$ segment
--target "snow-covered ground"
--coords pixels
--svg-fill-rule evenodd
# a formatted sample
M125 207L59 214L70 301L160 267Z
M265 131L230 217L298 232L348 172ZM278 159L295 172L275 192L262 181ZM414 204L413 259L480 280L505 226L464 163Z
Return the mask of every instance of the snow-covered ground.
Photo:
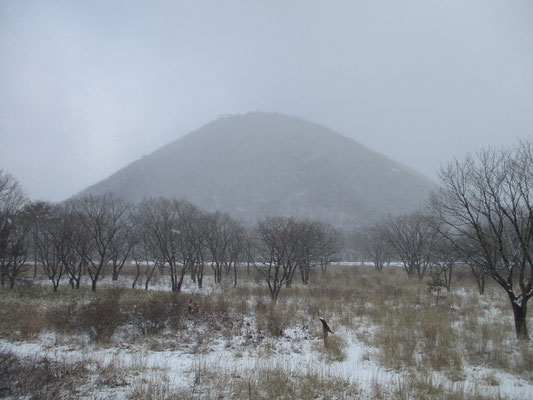
M314 374L325 380L339 378L358 387L361 398L369 398L376 384L382 387L384 391L393 390L400 384L402 379L412 373L408 370L398 372L382 367L372 355L372 349L357 340L349 329L335 332L347 342L346 360L336 362L325 359L324 354L316 349L323 345L320 338L308 338L307 333L299 329L293 329L280 339L266 339L260 346L243 348L239 343L243 338L233 338L231 346L224 339L215 339L201 352L195 352L188 345L181 349L158 351L149 349L146 345L138 344L122 346L119 341L108 348L85 343L77 346L57 344L58 338L52 333L42 335L37 342L13 343L0 340L0 348L21 357L32 359L43 357L53 360L70 363L82 363L94 371L94 380L98 379L99 371L118 370L125 384L110 389L105 387L90 391L94 397L112 399L125 398L132 388L147 382L167 382L170 392L192 390L203 373L214 372L231 376L245 376L255 371L265 369L281 369L290 375ZM465 380L458 382L452 382L442 375L434 372L428 375L435 386L441 385L446 390L481 394L489 398L533 399L533 383L504 372L498 372L488 368L466 367L464 371ZM486 380L490 375L499 384L491 385Z
M375 329L362 317L353 329L342 326L334 330L334 336L341 344L342 357L336 359L329 356L322 341L318 319L311 321L316 325L289 326L280 337L259 334L254 316L250 314L240 321L238 330L230 333L209 329L205 323L189 320L186 333L164 330L156 336L136 339L132 327L125 327L115 333L108 344L94 344L85 336L66 336L52 332L42 332L38 338L22 342L0 339L0 350L27 360L46 358L64 363L81 363L93 373L81 393L89 398L108 399L128 398L134 392L146 393L146 387L163 387L166 394L189 393L201 398L218 379L245 380L261 371L278 370L289 376L313 375L324 381L335 381L357 388L356 398L373 398L378 389L386 398L395 396L402 387L408 391L412 389L413 381L424 381L428 386L438 387L441 393L462 393L466 399L470 395L480 395L487 398L533 399L533 380L496 369L462 363L462 379L452 381L445 373L431 370L421 373L420 369L409 368L391 369L384 366L379 359L378 350L359 338L363 335L372 335ZM207 279L201 293L216 293L222 291ZM115 380L113 385L101 384L102 376L111 372ZM151 289L167 290L166 280L157 280ZM192 294L199 290L188 280L183 289ZM112 285L127 287L130 283L126 277ZM458 291L457 296L468 296L469 292ZM230 394L222 392L222 397Z

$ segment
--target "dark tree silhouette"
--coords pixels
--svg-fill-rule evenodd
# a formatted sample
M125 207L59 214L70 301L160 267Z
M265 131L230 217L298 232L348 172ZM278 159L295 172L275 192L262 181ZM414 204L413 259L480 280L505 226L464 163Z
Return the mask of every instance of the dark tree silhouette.
M467 262L473 262L476 266L493 278L508 296L513 310L517 337L525 340L529 338L526 322L528 300L533 296L533 146L531 142L521 142L515 148L502 150L486 149L461 161L455 160L441 170L439 176L443 187L432 196L432 206L449 230L445 235Z

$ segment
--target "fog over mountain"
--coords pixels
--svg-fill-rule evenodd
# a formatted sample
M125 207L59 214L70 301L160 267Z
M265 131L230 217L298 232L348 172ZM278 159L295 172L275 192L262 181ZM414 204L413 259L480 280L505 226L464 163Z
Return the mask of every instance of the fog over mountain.
M112 192L134 202L153 196L184 198L204 209L225 211L247 222L271 215L304 217L323 220L340 227L351 227L368 223L383 214L397 214L411 210L425 200L434 183L420 174L407 167L363 146L354 140L325 127L299 118L278 114L257 112L222 117L136 161L104 180L84 190L81 194L98 194Z
M137 159L188 133L221 114L240 114L256 110L294 115L323 124L436 180L439 167L486 146L510 146L518 140L533 137L533 0L488 0L408 1L339 0L332 2L316 0L272 1L212 0L190 1L95 0L87 1L40 0L1 0L0 13L0 167L16 176L33 200L62 201Z

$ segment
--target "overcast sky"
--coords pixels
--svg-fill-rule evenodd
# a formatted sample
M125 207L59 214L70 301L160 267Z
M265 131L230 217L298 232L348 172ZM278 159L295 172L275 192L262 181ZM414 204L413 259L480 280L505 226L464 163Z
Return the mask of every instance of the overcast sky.
M483 146L500 146L533 136L533 0L365 1L177 1L94 1L0 0L0 168L10 172L21 182L32 199L62 200L117 171L136 159L222 115L266 110L293 115L326 125L435 179L438 166Z

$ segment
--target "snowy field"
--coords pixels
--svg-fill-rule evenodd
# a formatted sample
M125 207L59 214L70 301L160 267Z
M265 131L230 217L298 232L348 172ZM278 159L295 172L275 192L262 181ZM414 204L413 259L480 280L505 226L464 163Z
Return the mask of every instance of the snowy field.
M233 288L228 281L216 286L208 275L201 291L188 279L181 294L169 293L164 276L154 281L150 291L126 289L132 280L126 275L117 282L103 280L95 296L86 288L76 291L63 286L55 295L45 282L30 288L1 289L2 321L0 345L1 393L8 398L167 399L176 398L220 399L225 398L356 398L533 399L533 345L517 343L510 308L497 286L489 285L482 297L467 274L459 274L451 293L442 294L437 303L436 294L429 292L425 282L407 278L401 269L390 267L380 273L367 266L332 266L326 274L316 273L308 286L296 284L282 291L276 304L271 301L258 276L253 273ZM109 318L112 330L84 321L94 308L97 320ZM319 316L324 316L333 330L325 347Z

